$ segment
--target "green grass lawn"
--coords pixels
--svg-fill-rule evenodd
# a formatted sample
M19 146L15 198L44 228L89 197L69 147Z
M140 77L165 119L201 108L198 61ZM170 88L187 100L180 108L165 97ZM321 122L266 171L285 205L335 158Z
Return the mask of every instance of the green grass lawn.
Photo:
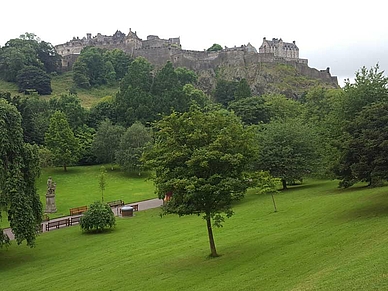
M37 183L37 188L43 204L45 207L45 196L47 189L47 180L50 175L56 184L56 198L57 213L49 215L50 218L69 214L69 209L77 206L89 205L94 202L101 199L102 194L99 185L100 165L94 166L68 167L67 173L61 168L49 168L43 169ZM147 175L140 176L134 175L132 176L125 173L116 168L112 171L110 167L106 165L106 188L104 191L104 202L122 199L125 203L129 203L148 199L157 198L154 192L154 187L153 182L149 179Z
M81 104L86 108L90 108L95 104L102 98L108 96L115 96L115 95L119 89L118 83L116 86L101 86L89 89L85 89L77 88L77 96L81 99ZM68 94L70 89L74 86L72 78L72 72L66 72L52 77L51 84L53 91L51 95L41 96L41 98L47 100L53 97L58 97L64 94ZM18 88L16 83L6 82L0 79L0 91L6 92L10 92L12 96L17 95L23 95L18 92Z
M94 166L68 167L68 171L64 172L63 168L46 168L42 169L41 174L36 184L43 206L43 211L46 205L45 196L47 189L47 180L50 175L57 184L55 202L56 200L57 213L47 215L51 218L67 215L69 215L69 209L85 205L89 205L94 202L101 199L101 192L99 185L100 165ZM154 186L152 181L148 177L146 173L141 176L135 175L129 175L116 168L112 171L108 164L106 167L107 172L106 177L106 188L104 192L104 201L122 200L126 203L130 203L147 199L158 198L154 192ZM10 226L4 213L2 215L3 219L0 223L0 227L4 228Z
M388 290L388 266L385 261L388 254L388 197L386 187L370 189L360 187L344 190L337 189L335 181L307 181L304 185L292 188L275 196L279 212L274 213L270 196L258 195L252 189L244 199L234 206L235 215L226 221L223 228L215 229L216 246L221 257L214 259L208 259L209 249L205 221L197 216L184 217L168 216L160 218L158 209L137 212L135 218L117 219L117 226L113 231L97 235L82 234L78 226L44 233L38 237L35 249L13 244L7 249L0 250L1 290L305 290Z

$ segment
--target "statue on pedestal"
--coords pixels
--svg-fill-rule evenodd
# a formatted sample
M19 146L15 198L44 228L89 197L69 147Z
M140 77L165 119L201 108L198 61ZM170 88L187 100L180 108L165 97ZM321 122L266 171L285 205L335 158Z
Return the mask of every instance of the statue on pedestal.
M55 203L55 195L56 185L50 176L47 181L47 185L46 202L46 206L45 213L53 213L57 212L56 206Z

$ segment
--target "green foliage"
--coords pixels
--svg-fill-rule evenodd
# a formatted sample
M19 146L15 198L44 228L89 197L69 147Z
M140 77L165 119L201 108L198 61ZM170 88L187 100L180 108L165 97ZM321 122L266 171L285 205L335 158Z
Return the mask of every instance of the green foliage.
M281 183L281 179L272 177L268 171L259 171L261 172L257 172L253 173L252 177L254 181L253 182L254 185L259 188L259 193L262 194L270 194L271 196L274 208L274 212L277 212L277 208L274 196L275 193L279 193L278 188Z
M218 51L222 50L222 46L218 44L214 43L212 46L207 49L207 51Z
M87 47L82 50L80 55L73 67L74 74L73 79L76 85L81 88L87 88L90 86L99 86L104 84L113 85L119 80L121 80L127 72L131 62L130 56L122 51L117 49L110 51L95 47Z
M86 121L87 117L87 110L81 105L81 101L77 95L71 94L63 94L58 97L50 98L49 102L49 106L52 111L62 111L66 116L68 122L72 130L75 131L79 127L83 127Z
M103 203L98 201L90 205L87 211L83 215L80 220L80 226L83 231L88 232L96 232L98 233L104 231L105 229L114 227L116 223L114 214L109 205Z
M101 202L104 203L104 193L106 186L106 174L107 172L105 167L103 166L102 165L100 169L99 180L99 187L101 191Z
M74 64L73 67L73 80L76 85L81 88L88 88L91 86L88 75L87 65L83 62L77 60Z
M298 180L300 181L307 175L311 174L317 167L318 163L317 138L314 129L298 120L289 120L285 123L281 121L274 121L262 126L262 130L259 131L258 135L259 155L255 169L267 171L274 177L281 179L285 190L287 183L292 183Z
M21 70L26 67L31 66L41 69L46 73L59 72L61 67L61 63L59 54L55 50L53 46L49 43L42 41L33 34L27 33L18 38L9 40L0 50L0 78L7 81L13 82L17 82L17 77Z
M236 91L238 86L238 82L234 81L229 81L221 79L222 80L218 80L216 86L215 90L213 94L214 101L221 104L226 107L228 104L234 100Z
M140 161L140 159L147 146L150 146L152 139L150 132L145 126L138 122L136 122L130 127L129 127L121 138L119 148L116 152L116 159L117 163L121 166L121 168L128 172L136 171L140 172L142 169L142 164Z
M79 149L79 159L77 164L80 165L87 165L96 164L96 157L93 153L92 149L92 145L94 137L96 130L93 128L88 127L87 125L83 125L83 126L78 127L74 130L74 134L79 143L80 148Z
M97 157L97 161L101 163L115 163L115 156L117 149L119 151L120 141L125 131L124 127L112 124L111 120L105 120L100 124L96 133L93 140L91 149L92 149L93 154Z
M266 105L263 97L253 96L255 97L250 97L244 98L240 100L231 102L228 107L228 109L233 111L236 115L240 117L243 122L248 125L263 123L268 123L270 118L269 109Z
M49 75L44 71L38 67L30 66L26 66L18 71L17 80L19 92L28 93L32 91L36 91L41 95L50 95L52 92L51 83L51 79Z
M337 178L341 179L339 187L347 187L351 186L357 182L367 182L371 186L378 186L382 184L382 181L388 179L388 165L387 161L388 151L388 104L384 102L373 104L364 108L356 118L347 126L346 131L349 137L343 146L342 154L338 164L335 170Z
M252 97L252 95L250 87L247 81L244 78L240 80L237 86L236 90L234 94L235 100L240 100L244 98Z
M80 147L79 143L70 127L65 114L61 111L57 111L51 116L48 130L45 135L45 143L48 149L52 152L54 159L54 163L57 165L62 165L65 171L67 171L67 166L72 164L78 161Z
M168 193L172 193L172 199L164 205L164 213L176 213L181 216L194 214L198 215L203 214L207 223L211 256L217 256L211 225L211 219L216 226L220 226L224 220L223 213L229 218L233 213L231 207L231 202L242 198L248 186L244 179L243 172L253 154L252 138L235 115L225 110L203 112L193 106L187 113L174 113L165 117L156 124L155 132L156 138L153 148L145 153L144 158L147 164L156 170L156 175L154 180L159 198L163 198Z
M358 71L356 73L354 83L346 82L344 89L344 96L342 105L343 117L345 120L350 121L366 106L376 102L388 102L388 77L384 76L384 71L380 71L379 65L377 65L369 70L365 67L363 67Z
M128 73L123 79L120 85L120 90L117 94L114 103L116 111L117 121L120 124L127 127L138 121L144 124L148 124L157 120L163 115L168 115L174 110L180 112L187 111L191 104L194 102L201 106L205 102L204 93L201 94L192 87L185 87L190 86L196 82L197 78L194 72L182 68L174 69L171 62L167 62L166 65L155 73L155 77L152 76L152 66L148 61L143 58L136 58L129 67Z
M42 205L37 194L35 186L35 181L39 175L40 171L37 147L24 143L21 122L21 118L20 114L15 107L9 104L5 100L0 99L0 182L0 216L2 211L6 212L17 243L20 244L25 240L29 246L33 246L40 225L42 214ZM0 247L10 242L0 228Z
M99 102L90 108L88 116L87 124L93 128L97 129L101 122L107 119L108 119L114 122L116 121L116 112L115 110L113 98L111 96L107 96L107 97L100 99Z
M281 120L285 121L289 119L293 119L300 116L303 112L303 108L299 102L292 99L287 98L283 95L279 94L267 94L262 96L265 101L265 108L269 114L270 120Z

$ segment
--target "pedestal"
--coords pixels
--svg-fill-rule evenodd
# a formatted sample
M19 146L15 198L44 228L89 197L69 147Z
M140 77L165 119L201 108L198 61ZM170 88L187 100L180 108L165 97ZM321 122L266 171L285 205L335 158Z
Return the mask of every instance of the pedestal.
M57 212L56 206L55 203L55 195L53 194L46 194L46 206L45 213L53 213Z

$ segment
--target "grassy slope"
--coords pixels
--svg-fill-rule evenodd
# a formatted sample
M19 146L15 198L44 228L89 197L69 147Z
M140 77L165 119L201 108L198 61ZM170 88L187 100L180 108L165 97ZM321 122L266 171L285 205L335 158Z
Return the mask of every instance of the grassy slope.
M179 218L175 216L159 217L157 209L137 213L134 218L118 220L116 229L111 232L99 235L83 235L77 226L42 234L38 239L36 248L32 249L22 246L12 245L8 250L0 250L0 269L3 290L219 290L386 290L388 286L386 258L388 254L387 237L388 203L387 188L338 190L334 181L317 181L276 195L279 213L273 213L270 196L256 195L252 190L235 208L235 216L227 220L223 228L215 230L215 239L221 258L209 259L205 256L209 253L205 222L196 216Z
M118 90L118 86L115 87L102 86L86 90L84 89L77 89L77 95L81 100L83 107L89 108L96 103L97 103L100 98L108 96L114 96ZM47 99L65 94L69 93L69 89L73 87L72 72L66 72L66 73L55 76L52 77L52 83L51 81L53 91L51 95L41 96L41 98ZM17 85L12 83L7 82L0 80L0 91L9 92L13 95L19 95Z
M101 199L101 191L99 187L99 183L100 165L95 166L69 167L67 172L64 172L63 168L50 168L42 169L41 174L36 184L44 209L46 204L45 200L45 196L47 188L47 180L50 175L57 184L56 193L56 200L57 212L49 215L50 218L68 215L70 208L86 205L90 205L93 202ZM123 200L127 203L156 198L153 182L145 176L130 176L116 169L113 172L107 165L106 188L104 192L104 201ZM0 227L4 228L9 226L6 216L3 212L3 219L0 223Z

